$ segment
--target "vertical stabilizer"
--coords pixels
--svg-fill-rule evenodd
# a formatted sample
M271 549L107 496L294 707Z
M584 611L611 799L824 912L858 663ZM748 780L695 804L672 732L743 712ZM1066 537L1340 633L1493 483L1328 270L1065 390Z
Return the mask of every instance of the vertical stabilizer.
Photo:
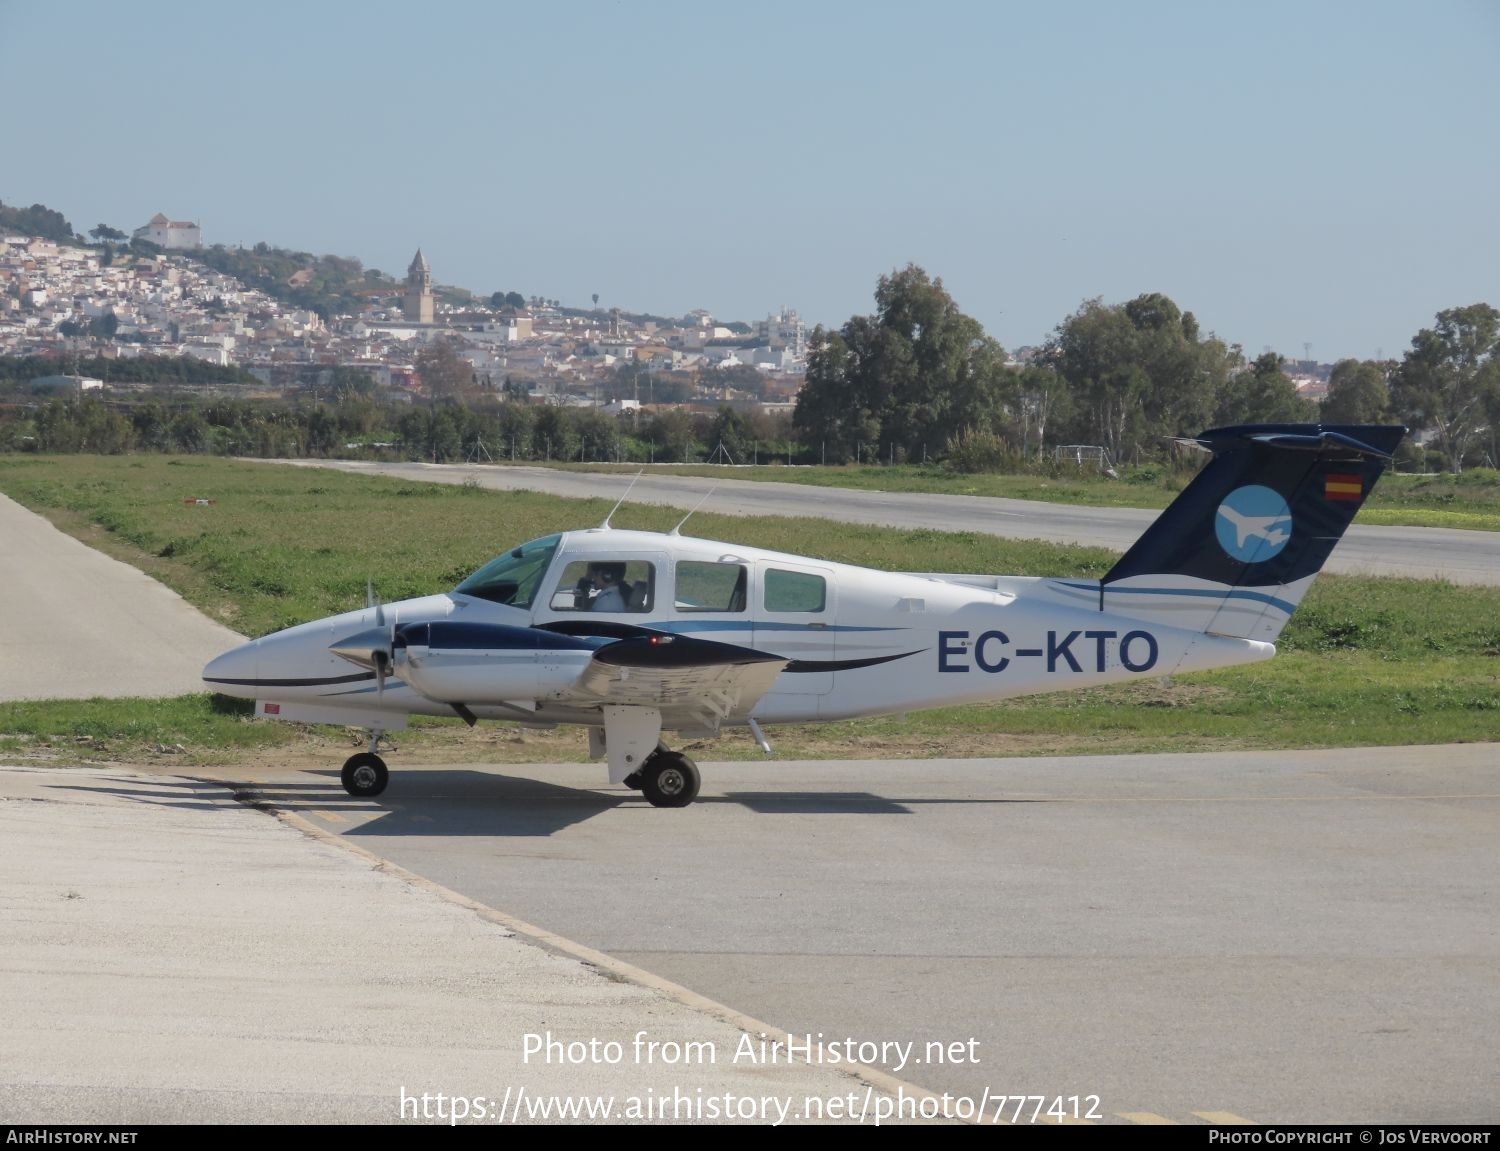
M1407 430L1397 426L1249 425L1205 431L1196 441L1215 456L1101 581L1101 609L1229 637L1272 641L1277 637L1389 461Z

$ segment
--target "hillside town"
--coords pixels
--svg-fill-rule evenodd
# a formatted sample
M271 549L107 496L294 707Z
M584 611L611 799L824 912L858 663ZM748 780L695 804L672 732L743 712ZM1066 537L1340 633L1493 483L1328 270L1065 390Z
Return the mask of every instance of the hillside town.
M0 234L0 356L55 356L63 367L74 357L190 356L218 365L240 367L275 392L316 386L338 367L366 372L388 401L401 402L425 393L415 362L422 348L443 340L471 366L475 387L562 404L631 408L662 398L789 411L804 376L808 331L794 309L780 308L755 325L721 323L703 309L674 320L630 318L617 309L564 309L555 302L509 294L502 302L439 289L424 253L416 251L403 281L371 276L362 286L360 310L325 316L309 308L294 308L194 258L202 243L198 225L159 214L134 232L134 245L75 246L33 236ZM622 367L632 366L630 396L621 394ZM108 380L73 380L79 388L110 385Z
M1357 424L1400 418L1412 426L1408 467L1437 470L1487 464L1497 453L1488 407L1458 396L1453 419L1428 417L1447 401L1426 385L1452 341L1424 330L1401 361L1344 359L1331 366L1266 350L1253 357L1158 291L1119 304L1088 298L1038 347L1005 348L915 263L878 278L878 313L821 333L784 305L752 325L698 309L679 317L632 313L618 306L569 307L558 300L499 290L486 297L440 281L421 248L398 277L347 258L270 247L206 246L199 224L158 213L130 234L100 223L87 242L55 209L0 207L0 367L8 400L0 409L8 442L21 450L233 450L252 443L261 454L393 453L424 458L593 458L733 462L766 454L789 463L939 462L966 472L1067 461L1117 475L1116 465L1164 459L1187 428L1326 420ZM1483 304L1438 313L1440 332L1488 332L1493 310ZM41 398L114 392L104 405L50 405ZM165 422L143 403L180 402Z

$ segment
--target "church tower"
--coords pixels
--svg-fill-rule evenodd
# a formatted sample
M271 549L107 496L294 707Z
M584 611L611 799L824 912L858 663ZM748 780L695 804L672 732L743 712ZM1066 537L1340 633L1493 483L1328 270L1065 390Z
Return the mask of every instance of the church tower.
M423 253L418 249L408 270L405 292L404 315L406 321L413 323L430 324L434 322L434 307L431 272Z

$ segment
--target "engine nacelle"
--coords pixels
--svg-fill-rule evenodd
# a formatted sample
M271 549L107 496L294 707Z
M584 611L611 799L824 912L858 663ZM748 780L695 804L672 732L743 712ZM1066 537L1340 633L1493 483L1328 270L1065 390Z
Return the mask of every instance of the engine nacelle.
M588 665L599 642L531 628L440 621L399 625L393 641L393 673L424 697L440 702L472 705L495 704L518 699L541 699L565 693Z

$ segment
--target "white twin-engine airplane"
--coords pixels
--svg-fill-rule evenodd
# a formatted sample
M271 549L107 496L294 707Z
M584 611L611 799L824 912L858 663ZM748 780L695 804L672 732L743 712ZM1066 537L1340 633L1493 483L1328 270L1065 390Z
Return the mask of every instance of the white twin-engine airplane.
M744 725L769 753L761 725L848 719L1211 669L1269 659L1284 626L1402 439L1405 428L1378 426L1257 425L1212 430L1193 440L1214 457L1102 580L885 572L686 536L600 528L554 534L509 549L447 593L358 610L301 625L247 643L209 662L202 678L215 691L257 700L256 714L291 721L358 726L370 735L370 749L348 759L341 780L352 796L377 796L389 780L377 743L414 714L588 726L593 758L607 758L609 782L636 788L656 807L686 807L699 792L697 765L661 741L665 731L693 738Z

